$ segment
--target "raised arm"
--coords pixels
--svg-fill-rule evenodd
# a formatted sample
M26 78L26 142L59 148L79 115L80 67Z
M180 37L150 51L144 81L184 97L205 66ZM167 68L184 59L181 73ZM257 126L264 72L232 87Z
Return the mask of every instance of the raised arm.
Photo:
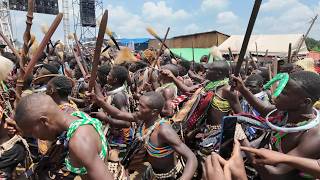
M181 141L179 137L173 129L169 125L163 124L160 129L160 135L166 142L169 145L179 154L186 160L186 164L182 175L180 179L187 180L192 178L196 170L197 166L197 161L196 157L192 151Z
M189 93L191 92L193 92L198 88L200 87L198 85L192 86L190 87L186 85L176 77L173 75L171 71L167 70L161 70L160 73L162 73L162 74L167 76L171 78L172 80L176 85L180 91Z
M238 90L242 95L249 103L251 105L263 116L266 116L268 113L276 108L274 105L270 105L265 103L261 100L253 95L249 90L250 89L246 88L241 78L232 76L233 81L236 83L236 90Z
M119 109L109 104L104 101L104 97L98 96L96 94L92 93L86 93L86 95L92 102L97 104L100 107L107 113L111 116L117 119L119 119L132 122L136 121L135 115L134 114L119 110Z
M320 145L320 139L318 135L318 129L311 129L303 135L299 145L295 148L288 152L286 157L289 156L293 156L303 158L317 158L318 153L317 149ZM258 171L261 172L261 177L273 178L274 177L281 177L281 175L284 175L297 168L297 167L293 166L289 163L285 163L285 161L289 161L285 158L281 157L280 158L278 153L277 155L279 156L271 156L265 157L268 154L261 154L263 155L258 155L258 157L263 157L270 159L272 158L273 159L277 158L278 163L276 163L272 165L267 165L271 163L266 163L262 166L259 166ZM259 161L259 159L254 160L256 161L258 165L261 162L269 162L267 161ZM319 165L314 167L312 173L316 172L316 167L319 167ZM268 152L264 150L260 150L264 153L268 153ZM243 148L243 151L247 149L252 150L249 148ZM304 168L309 169L309 165L308 163L308 167ZM319 174L316 175L319 177Z
M241 147L242 150L255 154L259 158L255 160L255 163L265 165L275 165L281 163L288 164L288 165L307 173L312 175L316 178L320 178L320 164L319 160L305 158L289 155L274 151L266 149L257 149L246 147Z

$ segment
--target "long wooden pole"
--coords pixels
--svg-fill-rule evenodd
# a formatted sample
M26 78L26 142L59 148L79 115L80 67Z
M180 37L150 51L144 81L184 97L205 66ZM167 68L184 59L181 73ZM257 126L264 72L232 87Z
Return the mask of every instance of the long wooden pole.
M292 47L292 43L289 43L288 52L288 58L287 59L288 63L291 63L291 59Z
M246 32L241 49L239 56L238 63L237 61L236 67L234 73L235 76L239 76L240 71L242 63L243 63L245 54L247 49L247 48L254 25L259 11L262 1L263 0L255 0L254 6L252 11L251 15Z
M40 58L50 39L56 30L60 23L63 17L63 14L61 13L59 13L56 17L55 19L51 25L47 33L46 33L35 54L32 58L30 62L29 62L24 75L23 79L24 81L31 72L32 72L33 68L37 62Z
M192 40L192 64L194 70L195 63L194 50L194 43Z
M19 101L22 93L22 90L24 82L25 71L24 67L26 63L27 59L27 55L29 51L29 42L31 38L31 34L30 34L32 23L33 18L34 4L33 0L28 0L28 11L26 17L27 17L26 24L26 28L23 37L24 42L23 47L22 56L19 60L19 65L20 65L16 87L16 93L17 97L16 100Z
M81 50L79 41L77 37L76 33L74 33L74 38L76 45L77 52L80 59L84 64L84 66L83 66L86 73L87 75L89 72L87 63L83 57L82 51Z
M84 78L85 76L86 78L86 73L82 64L80 58L75 52L76 51L72 50L73 53L78 66L79 66L79 68Z
M160 68L160 64L159 57L161 56L162 50L164 46L165 41L166 42L168 34L170 30L170 27L168 27L164 38L163 40L163 44L162 42L158 53L156 59L159 70Z
M230 47L228 48L229 56L231 61L234 61L234 57L231 49Z
M98 65L100 57L102 47L104 39L104 36L106 29L108 18L108 10L105 10L104 14L103 14L99 29L98 37L97 37L95 50L94 53L93 63L90 80L89 83L89 91L90 93L93 89L95 85L97 73Z
M303 44L308 36L314 24L318 17L318 15L316 15L312 20L310 25L306 33L303 37L299 43L297 50L295 51L294 52L291 58L290 62L292 62L293 59L297 57Z

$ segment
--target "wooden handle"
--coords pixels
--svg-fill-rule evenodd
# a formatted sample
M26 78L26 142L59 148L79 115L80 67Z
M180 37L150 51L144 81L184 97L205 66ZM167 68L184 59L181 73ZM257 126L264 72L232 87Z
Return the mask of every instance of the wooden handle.
M56 17L54 21L51 25L48 31L45 35L36 52L34 56L33 56L26 69L26 71L23 78L24 81L27 77L32 71L35 65L41 56L49 41L59 25L63 17L63 14L61 13L59 13Z
M108 18L108 10L105 10L100 24L98 36L96 41L96 45L94 53L93 63L90 80L89 83L89 91L90 93L93 89L95 85L97 73L98 65L100 58L101 51L104 39L104 36L106 29Z

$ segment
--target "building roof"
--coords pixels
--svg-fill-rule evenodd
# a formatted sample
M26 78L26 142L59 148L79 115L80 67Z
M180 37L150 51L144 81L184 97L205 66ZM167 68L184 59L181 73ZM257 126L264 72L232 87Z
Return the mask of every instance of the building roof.
M216 33L224 35L230 37L230 35L225 34L215 30L212 30L214 31L203 32L191 34L182 35L178 36L172 37L172 39L176 38L180 38L184 37L193 36L205 34L210 33Z
M247 52L251 52L256 55L256 45L257 43L258 54L260 55L264 55L266 51L267 49L268 51L268 55L273 56L285 56L288 54L288 50L289 44L290 42L292 45L292 51L293 53L297 49L299 44L303 38L303 34L280 34L276 35L252 35L251 37L248 45ZM228 48L232 48L231 49L234 54L239 54L240 52L244 36L242 35L232 35L218 47L221 52L225 54L229 53L228 52ZM300 50L299 54L304 55L308 53L307 47L305 42L304 41Z
M118 42L124 44L132 43L133 42L134 44L145 43L149 43L147 42L151 39L147 38L120 38L122 39L117 39Z

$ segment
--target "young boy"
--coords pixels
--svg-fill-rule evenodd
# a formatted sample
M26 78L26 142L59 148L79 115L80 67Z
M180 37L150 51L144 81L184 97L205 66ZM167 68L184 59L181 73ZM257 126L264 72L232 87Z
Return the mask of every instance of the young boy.
M107 157L108 152L106 140L101 128L102 124L96 119L90 117L82 112L76 112L71 115L62 111L52 99L50 96L38 93L23 97L17 106L14 119L23 132L25 136L30 136L44 140L54 141L59 137L57 145L63 146L64 150L59 153L54 157L49 156L49 162L43 164L45 168L46 172L37 172L40 174L54 175L61 178L61 175L54 170L61 169L65 163L67 170L76 175L81 175L82 179L98 180L105 179L111 180L113 178L106 168L103 159ZM44 179L43 177L39 177L39 179ZM52 172L50 168L53 168Z
M290 74L289 79L280 95L274 99L274 105L266 105L259 99L252 94L244 85L240 78L233 78L236 82L236 88L257 111L263 116L265 116L276 109L278 111L268 116L274 116L276 120L284 122L285 126L298 127L313 122L313 123L318 121L319 116L317 116L319 112L313 109L314 104L320 97L320 77L318 74L306 71L300 71ZM289 155L315 159L320 159L320 152L318 148L320 145L320 135L319 137L320 129L319 124L315 123L312 127L297 132L287 133L278 132L272 139L273 148L275 149ZM267 165L256 167L262 179L270 179L274 180L279 179L304 179L309 177L305 174L301 173L296 169L285 164L278 164L273 166ZM287 75L285 75L280 79L285 80Z
M132 122L142 121L143 125L138 130L138 138L141 138L144 142L145 147L148 153L148 162L151 164L153 176L157 179L161 179L165 178L172 179L177 179L181 169L178 164L174 152L176 152L183 157L186 161L185 167L180 178L183 179L191 179L193 176L197 166L197 159L190 149L181 141L179 137L166 120L159 118L159 116L163 108L165 99L158 93L154 92L149 92L140 97L139 103L138 112L134 113L123 112L107 103L106 104L103 97L96 96L95 94L88 94L89 97L109 114L114 117L120 119ZM145 178L150 179L150 176Z

